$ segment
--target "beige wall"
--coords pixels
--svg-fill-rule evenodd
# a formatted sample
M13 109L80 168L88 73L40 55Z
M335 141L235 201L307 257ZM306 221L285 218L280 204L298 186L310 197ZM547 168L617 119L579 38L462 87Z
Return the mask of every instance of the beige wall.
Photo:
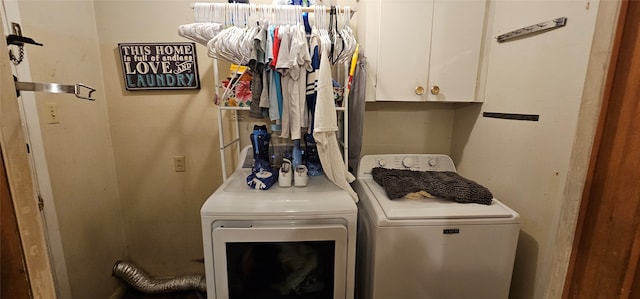
M124 91L117 43L186 41L177 35L177 25L192 22L191 1L44 1L21 1L20 10L24 30L46 45L41 48L28 48L34 81L75 82L80 80L97 88L97 102L82 102L66 96L38 95L39 103L56 102L62 121L56 125L42 125L73 298L107 298L119 285L110 275L111 266L119 258L130 259L154 276L171 276L190 272L203 273L202 264L192 261L203 258L199 214L200 205L221 182L216 106L213 102L213 71L204 46L197 46L202 87L201 91ZM543 298L550 280L561 281L561 276L552 276L554 244L557 233L570 171L576 133L597 10L596 2L569 1L494 1L491 10L496 19L489 31L488 73L485 104L396 103L367 103L362 153L436 152L452 154L463 174L485 184L501 199L521 213L523 234L520 241L513 288L514 298ZM513 43L497 44L492 37L510 30L560 16L569 17L569 24L564 28ZM540 122L519 122L481 118L482 111L541 114ZM173 155L185 155L187 172L173 172ZM356 5L356 1L337 1L341 5Z
M361 155L385 153L438 153L449 154L450 150L455 109L455 104L441 103L372 102L366 104L364 120L365 129L363 133L362 150ZM263 121L250 118L247 113L240 113L240 124L242 147L250 145L249 133L255 123L263 123Z
M212 90L213 82L212 65L203 46L197 47L202 90L166 91L125 91L117 44L125 42L181 42L188 41L177 34L178 25L192 22L193 14L188 1L96 1L96 15L105 86L107 95L114 156L127 239L127 258L155 276L171 276L190 273L203 273L203 265L196 261L203 258L199 211L201 205L221 182L219 166L217 122ZM174 172L173 156L186 156L186 172Z
M39 111L42 135L50 174L57 216L71 289L74 298L109 297L118 285L110 276L110 269L114 261L123 257L126 249L122 212L118 192L107 109L108 95L103 84L102 64L99 53L99 42L94 14L94 4L89 1L21 1L19 5L23 32L37 41L43 43L43 47L25 46L29 59L33 82L50 82L66 84L81 82L96 88L95 102L77 99L72 95L34 93ZM59 124L46 124L47 104L56 104Z
M431 103L367 103L364 122L365 126L363 136L362 155L385 153L434 153L449 154L450 150L455 108L455 104Z

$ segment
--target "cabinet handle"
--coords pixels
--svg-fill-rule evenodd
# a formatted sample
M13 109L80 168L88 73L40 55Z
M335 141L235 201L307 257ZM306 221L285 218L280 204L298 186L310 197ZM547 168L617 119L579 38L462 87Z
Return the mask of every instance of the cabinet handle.
M438 95L440 91L440 90L439 86L435 85L430 89L432 90L430 90L433 95Z
M421 86L417 86L415 89L415 93L418 95L422 95L424 92L424 88Z

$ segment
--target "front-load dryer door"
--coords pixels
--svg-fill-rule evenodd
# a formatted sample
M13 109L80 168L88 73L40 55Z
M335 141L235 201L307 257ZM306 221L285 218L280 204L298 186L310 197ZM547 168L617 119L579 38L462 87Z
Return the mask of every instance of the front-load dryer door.
M212 230L215 289L216 299L283 298L346 298L347 246L347 228L337 224L326 225L296 225L236 227L217 227Z

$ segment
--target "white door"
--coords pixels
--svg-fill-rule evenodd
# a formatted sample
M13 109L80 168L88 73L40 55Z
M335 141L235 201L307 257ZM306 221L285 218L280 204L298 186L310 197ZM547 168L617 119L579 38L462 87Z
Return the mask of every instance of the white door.
M433 1L427 0L403 0L399 1L381 0L380 7L379 25L370 21L368 31L379 27L377 65L374 71L377 76L376 85L376 98L380 101L426 101L426 93L416 92L418 87L426 88L429 65L429 44L430 46L433 9Z
M479 100L476 92L479 81L480 58L485 26L486 0L362 0L359 5L363 8L359 37L363 42L375 85L375 101L447 101L470 102Z
M478 83L480 64L480 49L482 44L486 5L486 0L473 0L469 1L434 1L433 23L431 39L429 75L429 80L425 93L430 101L473 101L477 99L476 90Z
M212 232L215 291L215 299L276 298L327 298L342 299L346 298L347 246L347 228L340 225L331 224L325 225L255 226L244 228L216 227Z

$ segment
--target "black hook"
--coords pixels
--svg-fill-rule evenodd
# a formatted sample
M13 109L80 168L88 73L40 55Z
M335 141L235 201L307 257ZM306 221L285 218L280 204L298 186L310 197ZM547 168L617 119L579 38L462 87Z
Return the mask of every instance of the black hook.
M43 44L39 43L28 37L17 35L11 34L6 37L6 41L8 45L14 45L21 46L25 44L31 44L41 46L43 46Z

